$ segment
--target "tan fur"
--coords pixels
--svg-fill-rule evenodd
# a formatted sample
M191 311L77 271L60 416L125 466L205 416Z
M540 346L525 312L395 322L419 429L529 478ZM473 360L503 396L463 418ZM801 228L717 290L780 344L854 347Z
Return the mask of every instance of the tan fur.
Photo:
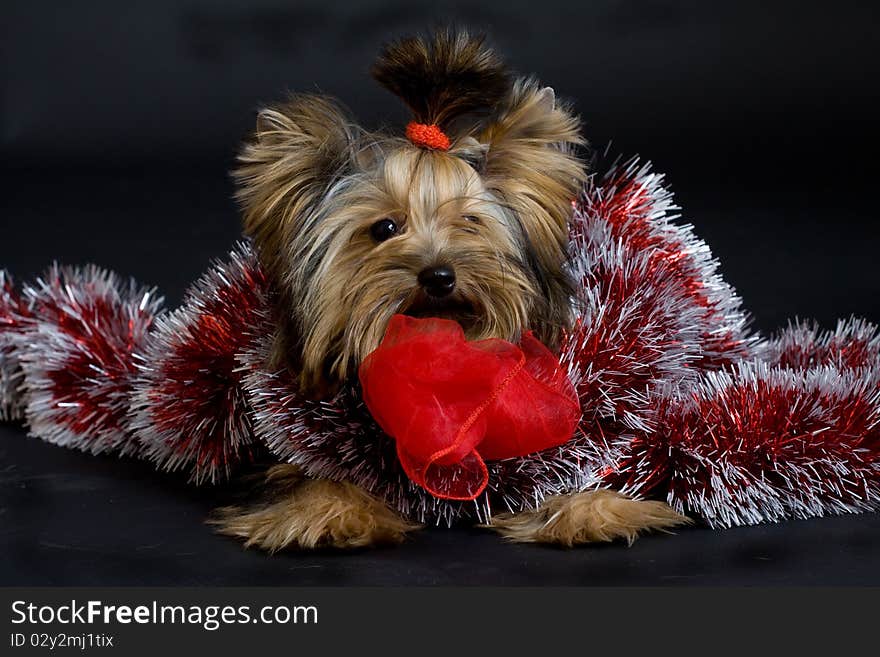
M240 154L235 176L239 184L237 196L244 209L243 219L244 229L258 244L265 264L275 273L283 274L289 266L284 247L304 229L303 221L307 218L309 209L318 203L335 177L345 173L355 158L351 148L359 128L348 119L336 102L329 98L312 95L300 95L283 104L262 110L259 114L253 142L246 145Z
M513 78L482 37L443 31L427 39L405 39L385 48L373 70L375 78L407 103L419 121L439 124L452 141L448 152L421 149L397 135L362 130L332 99L305 94L260 111L254 135L242 150L235 176L247 234L254 239L260 258L276 289L279 330L270 367L288 367L298 374L302 390L318 397L355 376L359 364L378 344L395 312L449 317L461 323L469 339L494 337L515 341L528 329L553 349L571 320L571 283L565 270L570 207L586 177L586 167L573 150L584 143L576 116L535 80ZM413 528L374 498L348 484L306 480L286 469L269 472L276 496L256 507L223 509L215 520L223 533L243 537L247 543L273 551L289 545L350 547L399 540ZM570 544L587 540L633 539L640 530L672 527L683 520L660 503L637 502L599 492L549 500L538 511L496 520L493 526L509 538ZM439 305L418 284L419 271L441 265L455 269L455 291ZM372 237L371 226L384 218L394 221L399 230L384 242Z
M464 325L469 338L496 337L514 341L528 328L552 348L570 321L570 285L565 269L569 207L586 175L584 164L572 154L571 147L583 143L575 116L557 104L551 91L527 80L511 82L505 69L481 38L443 32L432 40L405 40L386 50L376 69L379 80L414 103L419 94L428 94L431 120L445 120L453 144L448 152L424 150L400 137L361 130L331 99L302 95L261 111L253 139L243 149L236 175L246 232L254 238L260 257L279 289L279 337L271 366L287 365L298 372L304 390L328 389L352 375L360 361L376 347L391 316L419 303L418 273L427 266L446 265L455 268L458 284L449 315ZM400 235L378 244L370 236L370 225L386 217L400 226ZM479 120L457 121L463 112L483 114Z
M544 277L543 290L550 309L567 303L571 293L569 282L560 272L566 260L572 200L576 198L586 177L586 171L582 163L572 155L572 147L586 143L580 133L580 122L568 109L557 104L553 90L541 87L534 79L521 79L516 81L495 119L489 123L479 137L479 142L488 144L484 178L487 188L513 207L522 224ZM550 346L557 344L554 337L544 332L538 336Z
M256 547L273 553L284 548L295 547L310 549L320 547L355 548L373 545L399 543L418 526L405 521L378 500L352 484L325 480L314 480L303 477L299 468L287 464L271 467L266 476L266 485L271 491L269 498L249 507L232 506L218 509L209 522L217 527L219 533L244 539L246 547Z
M663 502L634 500L620 493L609 490L597 490L548 498L536 510L495 516L488 526L511 541L554 544L570 547L579 544L595 542L608 542L624 538L631 545L640 533L647 531L666 531L692 522Z
M361 131L334 100L321 96L304 94L292 97L288 102L264 109L259 113L253 140L242 149L234 176L238 184L237 197L243 209L244 232L253 238L263 265L278 290L279 328L272 366L300 368L299 352L301 348L298 308L300 304L298 291L306 282L307 274L290 265L301 260L301 239L313 231L313 212L321 205L329 187L350 172L363 154L357 152L357 137Z
M369 198L357 198L356 192L346 196L346 202L325 221L326 230L334 236L323 245L323 263L313 273L313 285L304 293L303 308L307 330L303 346L303 367L315 372L326 362L334 376L344 378L378 344L393 313L406 311L418 298L417 274L424 268L441 263L453 266L458 280L454 299L470 304L474 314L456 316L471 339L490 337L516 338L527 325L540 295L533 278L518 264L519 246L512 236L508 219L484 188L478 175L464 162L452 155L429 153L405 144L388 155L378 178L373 181ZM401 235L377 246L369 234L370 224L385 216L395 218L401 230ZM479 219L479 224L466 220L465 215Z

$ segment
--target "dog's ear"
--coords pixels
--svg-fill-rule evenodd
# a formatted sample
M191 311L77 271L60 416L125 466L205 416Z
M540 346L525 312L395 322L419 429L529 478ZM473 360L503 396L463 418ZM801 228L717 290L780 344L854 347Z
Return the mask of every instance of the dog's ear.
M253 137L243 148L238 157L238 166L233 173L238 186L236 196L242 207L244 230L254 241L264 264L272 275L282 276L285 265L285 248L305 226L309 213L337 180L359 166L357 144L361 131L332 99L314 95L296 95L284 104L268 107L260 111Z
M541 86L533 79L518 79L513 85L506 99L478 136L478 141L487 147L481 173L486 185L513 209L521 224L530 261L548 302L545 318L540 318L547 329L539 331L543 340L552 342L551 330L565 325L570 303L570 285L564 270L572 205L587 175L585 163L577 156L576 148L585 144L578 119L570 110L558 103L552 89Z
M517 209L530 239L536 245L561 245L567 241L568 223L571 213L571 205L586 177L585 165L574 150L584 143L578 118L565 107L558 104L551 88L540 86L532 79L521 79L516 81L500 109L488 123L477 139L488 147L483 165L486 184Z

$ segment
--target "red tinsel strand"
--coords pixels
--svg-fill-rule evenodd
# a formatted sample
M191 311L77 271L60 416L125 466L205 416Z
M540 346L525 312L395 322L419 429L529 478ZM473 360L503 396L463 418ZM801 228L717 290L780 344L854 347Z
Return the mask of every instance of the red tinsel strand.
M598 181L594 179L586 187L579 203L582 212L595 217L608 225L614 239L618 239L638 251L646 253L652 262L680 280L688 296L702 311L699 339L701 354L698 366L705 368L715 368L750 357L754 354L756 338L747 332L748 317L742 309L742 301L718 273L718 264L707 245L695 236L691 225L674 223L679 207L673 204L671 191L663 187L663 176L652 172L649 163L642 164L635 158L613 168ZM579 229L576 223L574 229L576 235Z
M617 421L632 429L644 429L643 410L649 389L660 382L676 381L695 375L690 366L697 360L698 320L701 311L691 303L677 278L661 267L657 267L648 256L612 239L603 224L586 228L586 237L577 239L574 263L582 285L579 313L573 329L566 334L561 353L562 364L566 366L580 397L584 421L588 424L602 418Z
M691 227L678 225L670 192L662 186L662 176L652 173L649 165L632 160L589 182L573 211L571 253L573 274L581 283L581 302L574 330L566 336L562 354L580 394L584 413L583 434L601 436L605 451L603 472L611 486L619 483L615 474L622 467L614 462L627 456L634 435L650 435L653 429L653 391L659 387L684 387L695 381L700 372L757 354L757 339L746 332L747 317L741 309L741 301L717 273L718 266L705 243L694 236Z
M32 314L16 289L12 277L5 271L0 269L0 421L20 420L24 416L23 373L17 356L17 340L33 320Z
M705 308L695 302L687 283L666 261L655 257L655 245L636 239L644 223L624 221L619 215L613 223L604 208L617 207L618 216L631 200L631 185L620 185L620 175L609 177L615 182L609 189L595 181L585 189L581 202L575 206L572 222L571 269L579 290L574 329L565 335L560 357L578 391L584 416L576 439L591 443L594 457L581 463L589 479L605 478L610 484L622 458L627 455L634 432L650 433L649 393L657 386L694 378L701 353L700 340ZM665 221L670 198L661 188L642 187L652 192L630 206L646 221ZM630 165L625 169L632 178L644 180L647 171Z
M146 349L136 357L138 375L134 389L131 418L141 455L152 460L159 468L170 471L185 470L194 483L214 482L228 478L235 466L252 459L254 439L249 416L249 409L241 383L242 373L236 358L254 338L251 331L256 316L266 307L267 280L248 245L238 245L227 262L218 262L190 288L180 308L158 319Z
M148 332L162 304L154 290L139 286L133 281L124 282L114 274L96 267L68 268L55 265L33 285L24 288L24 298L36 317L16 342L26 390L26 416L31 434L53 443L96 453L124 449L130 439L128 416L134 370L133 354L144 346Z
M822 331L816 322L797 321L790 323L788 327L769 340L765 348L765 357L768 362L792 369L805 369L822 366L832 366L842 370L880 367L880 328L862 319L852 318L845 320L840 320L834 330Z
M877 372L854 371L844 372L827 366L803 371L754 362L740 364L732 371L710 372L691 390L671 390L657 397L654 404L654 431L634 439L631 456L621 463L625 491L640 494L661 492L676 509L703 517L711 526L722 527L876 509L880 500L880 397Z

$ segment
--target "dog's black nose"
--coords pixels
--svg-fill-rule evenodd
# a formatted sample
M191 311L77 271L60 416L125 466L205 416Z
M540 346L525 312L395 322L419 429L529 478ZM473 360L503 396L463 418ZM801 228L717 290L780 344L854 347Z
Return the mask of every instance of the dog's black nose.
M418 282L430 296L437 297L442 297L451 293L454 289L456 280L454 270L448 266L437 266L424 269L418 274Z

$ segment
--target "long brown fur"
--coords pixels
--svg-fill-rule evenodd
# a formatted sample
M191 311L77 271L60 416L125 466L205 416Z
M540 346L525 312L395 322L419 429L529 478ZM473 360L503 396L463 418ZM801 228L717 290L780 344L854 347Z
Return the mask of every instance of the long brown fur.
M622 539L631 545L640 534L647 531L668 531L676 527L689 524L690 520L662 502L635 500L612 490L596 490L548 498L536 510L494 516L488 526L511 541L555 544L568 547L580 544L598 542L609 542Z
M277 291L278 335L270 368L288 367L298 374L302 390L318 398L353 376L361 360L378 345L394 313L448 317L461 323L469 340L493 337L515 341L528 329L553 349L571 320L572 287L566 272L569 207L588 174L575 149L584 144L577 117L546 88L529 78L514 79L483 37L443 30L427 38L403 39L384 48L372 71L376 79L408 104L418 122L439 124L452 141L448 151L423 149L396 135L362 130L332 98L302 94L260 111L254 135L241 152L235 176L247 234L251 236ZM268 480L277 494L253 507L224 509L215 520L222 531L272 552L291 545L351 547L399 540L413 528L377 500L347 483L305 480L292 469L271 470ZM536 511L495 519L493 527L512 540L537 540L567 545L593 540L632 539L643 529L664 529L682 523L682 518L660 503L632 501L603 491L550 499ZM418 281L420 271L441 265L455 270L455 291L441 301L427 294ZM397 231L389 239L376 240L370 228L381 220L393 221Z
M245 233L252 237L268 274L274 279L278 293L278 319L280 327L272 366L300 367L301 333L299 308L301 304L300 291L308 274L291 267L291 263L302 258L303 236L313 231L308 221L314 209L320 205L330 185L352 171L356 160L355 141L360 130L333 99L314 95L299 95L282 104L263 109L259 114L253 140L244 146L239 156L239 165L234 174L238 184L237 198L243 209L243 225Z
M243 539L246 547L257 547L273 553L284 548L295 547L310 549L321 547L330 547L348 549L372 545L400 543L408 533L419 527L404 520L383 503L350 483L305 478L297 466L284 464L275 466L267 472L264 484L268 491L265 499L247 507L232 506L218 509L209 522L217 527L219 533Z
M371 69L372 76L381 84L405 102L418 122L441 125L447 131L455 119L468 113L484 111L502 100L510 88L510 76L506 67L493 50L487 46L485 36L447 30L437 31L428 37L409 37L386 45Z
M325 390L350 376L358 364L377 345L392 314L406 312L422 301L416 276L425 267L442 264L454 267L459 282L447 314L463 321L469 339L492 337L515 340L528 328L552 348L570 320L570 286L565 270L568 208L587 172L571 149L582 142L576 117L556 102L552 91L525 79L509 82L505 69L480 37L442 32L431 40L406 39L386 49L373 72L385 85L412 100L417 79L433 120L449 119L478 105L477 97L492 103L493 113L454 137L449 152L423 150L397 136L362 131L331 99L305 95L261 111L253 139L244 147L236 173L246 232L253 237L261 257L279 292L279 337L272 365L287 364L298 372L305 390ZM400 225L400 235L379 245L370 237L370 225L388 216Z
M557 103L552 89L541 87L535 80L523 78L516 81L495 119L487 125L479 137L480 142L489 143L484 177L487 185L496 195L514 208L516 217L521 218L530 257L535 261L546 303L537 334L547 345L556 346L560 332L568 323L567 309L572 293L571 282L562 271L568 256L567 249L572 200L577 196L587 174L582 162L573 156L573 149L586 143L580 133L580 122L567 108Z

